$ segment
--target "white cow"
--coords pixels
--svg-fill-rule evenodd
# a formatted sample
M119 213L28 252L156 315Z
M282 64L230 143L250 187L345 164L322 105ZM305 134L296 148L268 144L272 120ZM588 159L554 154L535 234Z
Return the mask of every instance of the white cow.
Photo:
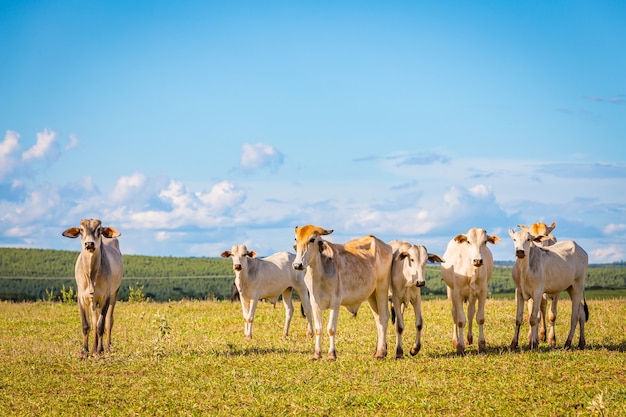
M496 235L488 235L484 229L478 228L472 228L465 234L459 234L450 241L443 256L445 261L441 264L442 277L447 286L448 297L452 302L452 316L454 324L453 339L453 345L456 349L458 354L464 354L465 348L463 333L466 322L466 317L463 310L463 302L468 302L467 313L467 341L469 345L473 343L472 325L475 311L476 313L476 321L479 327L478 350L483 353L486 349L486 343L483 328L485 317L484 308L488 291L487 285L493 269L493 256L486 243L494 244L500 240ZM476 312L476 301L478 301L478 308Z
M402 344L402 335L404 328L404 320L403 316L404 310L410 303L413 307L415 317L416 337L415 342L410 350L410 355L416 355L421 347L421 333L423 322L421 307L421 288L426 284L425 277L425 266L427 261L434 262L444 262L438 255L428 253L426 247L414 245L407 242L395 240L388 243L393 248L393 256L390 288L393 312L395 312L396 336L396 358L402 358L404 354Z
M554 222L549 226L542 222L537 222L528 227L524 225L518 225L521 229L525 230L534 236L541 236L541 238L533 241L534 244L541 247L551 246L557 242L557 238L553 235L551 233L556 226L556 222ZM539 339L542 341L546 341L547 332L546 317L548 299L548 295L544 293L542 297L539 313L540 317L539 328ZM554 329L554 324L556 317L559 294L555 294L551 300L550 316L549 319L551 323L551 328ZM556 343L555 336L553 332L549 336L549 344L553 347ZM529 314L533 309L532 307L533 303L532 298L528 300L528 308ZM529 338L530 334L531 329L529 329Z
M308 225L295 228L296 246L297 251L293 267L297 270L307 270L305 280L310 292L315 326L315 343L314 360L321 359L322 311L330 308L330 315L327 329L330 340L328 356L331 360L336 359L335 340L339 310L342 304L354 313L362 301L368 301L376 323L378 338L375 358L382 359L387 355L386 335L389 316L388 303L388 295L393 252L390 246L373 236L357 238L342 244L328 242L321 238L333 232L317 226Z
M94 342L90 354L99 354L106 350L110 352L111 336L111 331L113 324L113 314L119 289L123 274L123 262L117 238L122 234L112 227L101 227L101 220L91 219L82 219L79 226L66 229L61 235L70 238L81 237L81 250L75 265L75 276L77 287L77 299L82 322L83 341L82 356L88 355L88 339L91 326L87 312L91 310L91 322L94 327ZM106 344L102 344L105 330L107 338Z
M225 258L232 257L235 276L235 284L238 290L242 307L242 312L245 323L244 330L244 336L248 339L252 339L252 327L257 306L260 299L268 299L275 304L278 297L281 293L285 310L284 336L288 336L289 329L294 310L292 302L292 289L296 290L300 298L308 324L307 331L307 336L312 338L312 319L310 299L304 280L304 272L294 271L291 265L295 258L294 254L287 252L279 252L264 258L256 258L256 252L248 250L245 245L234 245L230 251L224 251L220 256Z
M544 293L551 297L567 289L572 302L572 309L569 335L564 345L568 349L570 345L578 322L580 326L579 348L583 349L585 345L584 324L588 318L588 309L584 295L584 285L588 263L587 253L577 244L573 241L558 242L553 245L545 247L538 247L531 242L538 239L542 236L534 236L524 229L516 232L510 228L509 234L513 240L515 248L516 262L513 268L512 275L517 287L516 292L517 303L516 328L511 344L512 349L517 349L520 327L523 320L524 301L533 298L533 309L529 315L529 322L531 329L529 340L530 349L537 348L539 343L538 330L538 312L541 298ZM552 322L550 333L555 333Z

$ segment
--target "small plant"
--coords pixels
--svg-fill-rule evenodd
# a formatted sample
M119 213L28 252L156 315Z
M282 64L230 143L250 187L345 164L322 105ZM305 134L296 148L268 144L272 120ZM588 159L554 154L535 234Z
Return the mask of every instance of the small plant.
M77 295L75 289L74 291L74 287L70 286L66 289L65 285L63 284L60 294L60 298L62 303L65 304L72 304L76 302L77 300Z
M161 313L156 313L152 322L153 326L157 328L157 336L154 341L153 352L154 357L158 360L162 359L165 355L165 343L171 331L171 327L166 317L160 314Z
M608 408L604 400L604 392L601 392L592 399L590 403L586 408L594 415L605 416Z
M46 289L45 291L45 295L43 299L44 301L51 302L56 301L58 298L53 288L52 290Z
M128 301L132 303L137 303L146 301L147 298L143 292L144 286L139 286L139 285L136 281L136 287L130 286L128 287L129 291Z

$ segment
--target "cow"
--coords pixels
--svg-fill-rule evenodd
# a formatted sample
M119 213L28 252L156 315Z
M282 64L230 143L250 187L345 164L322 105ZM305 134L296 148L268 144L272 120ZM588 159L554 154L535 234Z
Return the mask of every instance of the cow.
M459 234L450 241L443 256L445 261L441 264L442 277L446 284L448 297L452 303L452 315L454 326L452 341L457 353L461 355L465 354L465 346L463 333L466 322L466 317L463 310L463 303L468 301L467 314L467 344L473 344L473 335L472 326L475 312L476 314L476 321L479 327L478 349L480 353L486 351L486 343L483 329L485 318L484 309L488 291L487 285L493 269L493 256L486 243L494 244L501 240L496 235L488 235L483 228L471 228L464 234ZM476 311L476 301L479 305Z
M540 247L550 246L557 242L557 238L553 235L551 233L556 226L556 222L554 222L549 226L542 222L537 222L528 227L524 225L516 225L520 228L530 233L534 236L541 236L541 238L533 241L534 244ZM548 296L544 293L542 297L539 312L540 316L539 329L539 339L542 341L546 341L547 332L546 319ZM557 307L559 294L556 294L551 300L550 322L553 330L556 317ZM550 346L555 346L556 342L554 333L551 333L548 338ZM529 314L532 310L532 299L528 299L528 308Z
M398 240L394 240L389 243L393 251L393 257L391 271L390 290L392 302L392 323L395 311L396 339L396 346L395 353L397 359L402 358L404 354L402 344L402 335L404 328L404 321L403 314L404 310L410 303L413 307L415 317L416 337L415 342L409 351L412 356L416 355L421 348L421 332L423 325L421 306L421 288L426 284L425 277L425 268L426 262L444 262L437 254L429 254L425 246L419 246Z
M386 334L389 317L388 296L393 250L388 244L371 235L353 239L343 244L328 242L322 238L334 232L318 226L307 225L295 228L296 248L296 257L292 267L297 270L306 270L305 281L310 292L315 328L315 347L313 360L321 359L322 319L322 310L331 309L327 329L330 340L328 359L333 360L337 358L335 340L340 305L344 305L354 314L362 302L367 300L372 311L377 326L377 346L374 358L383 359L387 354Z
M256 309L260 299L267 299L275 305L278 296L282 294L282 298L285 309L285 319L283 335L288 337L290 325L294 310L292 299L292 289L295 289L300 297L308 323L307 332L307 337L312 337L312 317L310 300L304 280L304 273L292 269L291 265L296 255L288 252L278 252L264 258L257 258L256 251L250 250L243 244L234 244L231 249L220 254L224 258L232 257L235 280L241 302L244 321L244 337L252 340L252 328Z
M77 288L77 300L82 323L83 342L82 353L83 357L110 351L111 337L111 332L114 320L113 315L118 293L123 275L123 261L119 246L118 238L122 234L112 227L102 227L101 220L93 219L82 219L79 227L72 227L65 230L62 235L69 238L76 238L81 237L81 251L78 256L75 266L75 277ZM88 341L91 325L94 326L94 340L91 352L88 351ZM106 330L106 343L102 342ZM91 324L88 316L91 312Z
M538 314L541 298L544 293L549 297L554 297L563 290L568 292L572 302L572 308L569 333L564 347L569 349L578 322L580 327L579 348L584 349L585 345L584 324L588 319L589 312L584 295L584 285L588 264L588 255L575 241L562 241L546 247L540 247L532 243L543 236L535 236L523 229L516 232L509 228L509 234L514 242L516 261L512 271L512 276L516 286L517 311L516 316L516 328L511 344L511 349L517 349L519 333L523 318L524 302L532 298L533 309L529 314L529 323L531 330L529 337L529 349L536 349L539 343L538 330ZM550 333L554 334L554 325L552 321Z

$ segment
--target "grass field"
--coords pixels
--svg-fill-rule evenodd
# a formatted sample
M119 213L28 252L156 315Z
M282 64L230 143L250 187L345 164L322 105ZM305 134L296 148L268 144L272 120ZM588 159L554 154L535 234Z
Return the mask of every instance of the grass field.
M395 335L389 326L389 356L383 361L374 361L375 327L369 308L363 304L356 319L343 308L340 315L337 341L338 361L310 361L314 341L305 338L306 320L295 316L289 338L281 337L284 314L283 305L260 304L255 320L253 341L244 340L240 304L211 301L187 301L164 303L117 303L112 352L101 357L80 360L81 337L77 306L50 302L0 304L0 415L29 415L140 416L150 415L297 416L397 416L401 415L514 416L626 415L626 302L622 299L589 300L590 319L586 327L587 350L550 349L543 343L538 351L527 351L525 346L519 351L508 352L514 325L514 301L488 299L485 332L489 352L480 355L472 344L463 358L452 354L450 306L447 300L424 301L425 326L420 354L397 361L392 355ZM570 301L561 301L557 326L557 343L562 346L569 327ZM405 352L410 346L415 330L409 327L405 332ZM325 336L324 349L329 345Z

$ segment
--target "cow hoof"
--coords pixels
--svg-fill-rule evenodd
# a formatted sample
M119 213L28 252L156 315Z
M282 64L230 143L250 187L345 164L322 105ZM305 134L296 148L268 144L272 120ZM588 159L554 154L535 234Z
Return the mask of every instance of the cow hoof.
M472 345L473 343L473 335L469 334L468 333L467 339L467 343L468 345Z
M567 350L571 349L571 341L567 340L569 341L566 341L564 345L564 349L568 349Z
M486 342L484 341L479 341L478 345L478 349L479 353L485 353L486 351Z
M509 350L518 350L518 343L516 342L512 342L509 347Z
M334 351L332 351L328 353L328 360L333 361L335 361L337 358L336 352Z
M465 356L465 351L464 346L458 345L456 349L456 351L457 355L461 356Z
M421 344L414 344L410 351L411 356L415 356L421 349Z
M404 357L403 349L401 348L397 348L399 349L396 349L395 357L396 359L400 359Z

